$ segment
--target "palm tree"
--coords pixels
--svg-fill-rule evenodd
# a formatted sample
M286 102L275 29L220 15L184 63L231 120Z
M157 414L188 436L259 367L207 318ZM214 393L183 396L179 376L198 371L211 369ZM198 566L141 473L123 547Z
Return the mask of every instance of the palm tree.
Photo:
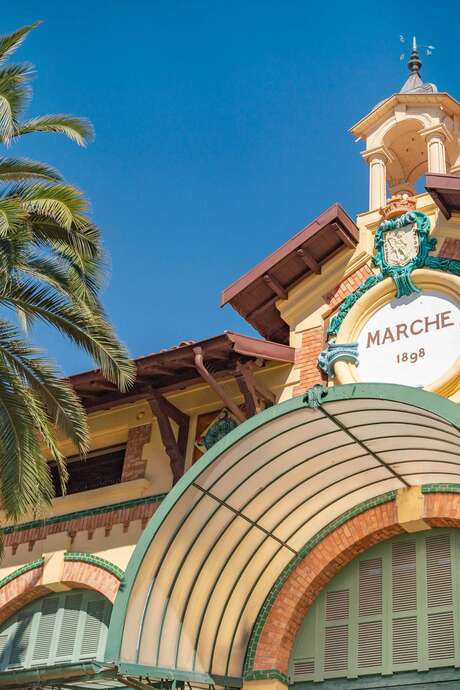
M118 341L107 319L99 298L104 271L104 257L99 230L89 218L87 204L81 192L63 180L59 172L49 165L25 158L0 157L0 354L0 501L8 516L14 520L27 511L38 512L53 498L53 485L44 453L44 447L59 467L62 486L66 481L65 459L57 446L58 430L73 442L79 452L84 455L88 447L88 431L85 413L74 391L60 376L58 369L30 341L30 330L36 320L45 322L90 354L107 379L123 390L133 382L134 369L126 350ZM48 115L23 120L23 114L30 96L31 65L27 64L4 64L37 23L0 38L0 141L8 150L19 137L36 132L62 133L83 147L93 136L92 126L87 120L67 115Z

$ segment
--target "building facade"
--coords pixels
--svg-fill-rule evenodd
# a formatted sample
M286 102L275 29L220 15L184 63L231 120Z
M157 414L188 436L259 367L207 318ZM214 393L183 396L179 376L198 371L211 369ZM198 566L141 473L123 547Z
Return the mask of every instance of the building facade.
M5 551L0 566L0 686L7 688L134 688L218 687L272 690L317 688L323 690L460 688L460 208L460 102L420 78L420 62L415 46L409 62L409 77L399 92L381 102L350 130L363 141L363 156L369 167L369 208L353 220L337 202L222 293L222 304L230 303L261 336L255 338L228 332L200 342L186 341L175 347L138 359L136 386L122 395L95 370L70 378L89 412L92 451L83 462L65 438L61 443L69 459L69 493L57 496L48 515L27 517L21 524L0 523Z

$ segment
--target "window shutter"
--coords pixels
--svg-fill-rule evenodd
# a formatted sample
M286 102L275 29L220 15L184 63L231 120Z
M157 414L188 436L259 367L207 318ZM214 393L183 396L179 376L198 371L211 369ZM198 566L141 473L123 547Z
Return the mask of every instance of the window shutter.
M417 632L417 616L409 616L411 617L394 618L392 622L392 635L393 643L392 658L394 664L416 664L418 659Z
M58 597L44 599L41 607L41 611L38 615L40 616L32 658L32 665L45 664L48 660L53 639L53 634L56 621L56 616L58 609L59 601Z
M326 621L332 621L348 618L349 614L349 590L339 590L341 591L327 592L326 599Z
M428 655L430 661L435 661L451 659L455 658L454 628L453 611L440 613L432 613L428 614Z
M448 534L428 536L426 539L426 556L427 578L427 602L429 608L444 606L451 606L453 597L452 586L452 579L451 556L450 539Z
M382 558L374 558L376 559L362 560L359 564L359 616L365 616L382 613L383 578L382 563Z
M363 668L381 666L382 662L382 655L383 629L382 620L370 622L363 622L359 623L358 632L358 667Z
M348 664L348 625L340 625L336 626L331 626L326 628L325 641L325 663L324 667L326 672L346 671Z
M84 629L81 650L81 658L90 657L95 658L98 654L102 630L105 630L106 607L104 601L94 601L88 603L87 612Z
M4 670L6 668L8 661L8 644L9 636L8 632L0 635L0 670Z
M33 617L32 613L25 612L17 615L16 624L11 645L12 646L9 665L11 667L20 666L25 663L31 632L31 628Z
M56 661L73 660L75 642L81 610L82 594L71 594L65 596L60 628L58 635L58 642L56 654Z
M313 658L306 659L299 659L294 661L293 669L294 671L294 680L300 680L300 678L304 676L308 676L314 674L315 668L315 663Z
M325 633L325 643L324 668L325 672L329 672L346 671L348 664L348 622L350 602L350 593L348 589L343 589L336 591L330 591L326 593L326 620L329 624L326 628ZM344 621L344 624L331 624L333 621Z
M393 612L400 612L417 610L416 570L416 545L415 540L394 543L392 546L392 584Z

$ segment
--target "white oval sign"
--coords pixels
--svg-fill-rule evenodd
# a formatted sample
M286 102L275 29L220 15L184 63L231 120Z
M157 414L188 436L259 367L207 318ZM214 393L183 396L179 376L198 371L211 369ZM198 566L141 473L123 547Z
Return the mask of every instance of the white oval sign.
M376 312L366 324L359 336L359 361L358 370L360 380L367 382L383 382L426 387L444 375L460 356L460 306L448 296L435 292L425 292L420 294L393 300Z

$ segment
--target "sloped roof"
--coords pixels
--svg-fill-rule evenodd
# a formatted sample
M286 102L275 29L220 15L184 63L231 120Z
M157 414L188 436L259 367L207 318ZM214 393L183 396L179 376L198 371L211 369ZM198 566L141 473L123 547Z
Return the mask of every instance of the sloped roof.
M359 238L359 230L351 218L338 203L335 203L269 256L224 290L221 297L221 306L228 303L263 336L271 340L281 343L289 343L289 327L282 319L276 305L277 299L285 299L289 290L311 273L321 273L321 266L342 249L352 249L357 245Z

